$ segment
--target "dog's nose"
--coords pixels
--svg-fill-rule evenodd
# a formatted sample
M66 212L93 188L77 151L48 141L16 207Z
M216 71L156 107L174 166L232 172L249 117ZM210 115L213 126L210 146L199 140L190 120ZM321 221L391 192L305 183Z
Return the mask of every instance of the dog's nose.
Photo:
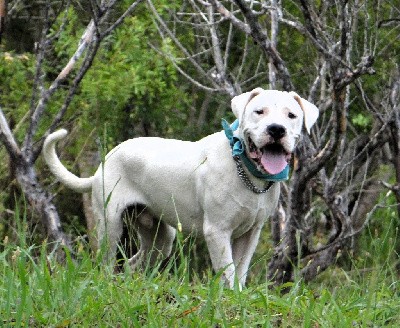
M286 130L284 126L277 124L272 124L268 126L266 132L275 140L279 140L285 136L286 132Z

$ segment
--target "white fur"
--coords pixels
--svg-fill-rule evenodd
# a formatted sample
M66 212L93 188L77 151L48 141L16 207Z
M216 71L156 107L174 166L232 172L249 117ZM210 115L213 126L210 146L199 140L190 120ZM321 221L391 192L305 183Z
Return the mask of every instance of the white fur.
M221 270L230 287L234 286L235 274L239 280L240 287L244 285L250 262L258 241L261 230L266 220L274 211L277 205L280 189L278 182L265 194L256 194L246 188L238 176L228 140L222 131L208 136L196 142L156 138L137 138L125 141L115 148L107 155L104 166L100 165L93 177L82 179L69 172L60 162L55 152L55 142L67 135L64 129L51 134L46 140L43 151L44 157L54 175L69 188L81 192L92 190L92 205L98 221L97 227L99 244L107 236L110 249L110 258L114 256L122 230L121 214L128 205L141 204L147 207L136 221L136 226L140 241L140 251L128 261L133 268L137 266L148 256L153 264L156 258L165 258L170 254L175 236L175 228L181 225L183 233L194 233L206 241L214 270L217 272ZM249 135L258 147L263 147L270 139L266 132L267 125L274 123L284 126L287 132L282 141L285 149L292 151L295 145L296 138L300 135L304 117L309 117L307 108L298 103L303 99L286 92L268 91L259 88L233 98L232 103L233 112L241 121L237 134L245 139ZM261 189L266 183L251 176L252 182ZM307 124L308 130L316 120L315 113ZM263 115L256 114L255 110L264 108ZM287 118L290 110L297 118ZM106 209L103 204L109 199Z

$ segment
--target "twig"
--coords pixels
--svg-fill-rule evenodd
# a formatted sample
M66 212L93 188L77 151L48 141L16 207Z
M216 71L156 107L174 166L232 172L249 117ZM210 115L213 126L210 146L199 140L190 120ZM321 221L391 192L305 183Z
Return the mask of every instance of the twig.
M128 8L109 28L100 35L100 39L102 39L107 36L114 31L117 27L121 25L128 16L132 14L132 12L136 9L138 5L144 1L145 0L138 0L136 1L128 7ZM116 1L115 1L109 6L113 6Z

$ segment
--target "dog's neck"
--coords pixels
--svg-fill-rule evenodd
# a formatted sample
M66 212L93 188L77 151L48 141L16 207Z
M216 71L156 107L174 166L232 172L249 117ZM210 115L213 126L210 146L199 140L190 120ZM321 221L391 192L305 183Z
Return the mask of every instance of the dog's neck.
M262 189L255 185L260 183L260 179L257 178L253 176L248 172L247 168L242 166L241 160L239 156L233 156L234 160L236 164L238 176L246 187L250 190L257 194L262 194L268 192L275 182L276 181L269 181L265 182L263 179L262 181L264 185Z

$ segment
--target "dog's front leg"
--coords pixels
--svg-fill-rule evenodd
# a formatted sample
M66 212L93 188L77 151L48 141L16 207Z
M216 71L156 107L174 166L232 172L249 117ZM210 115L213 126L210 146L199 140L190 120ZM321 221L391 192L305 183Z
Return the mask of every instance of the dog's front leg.
M262 226L255 226L238 238L233 240L232 244L233 254L234 263L236 267L236 273L241 284L243 286L245 285L246 279L248 272L250 263L253 255L257 246Z
M204 225L204 235L207 245L212 263L213 269L217 273L223 270L222 275L222 279L228 284L229 288L233 289L234 285L235 277L235 269L233 261L232 253L231 238L231 231L223 230L216 226L206 223Z

